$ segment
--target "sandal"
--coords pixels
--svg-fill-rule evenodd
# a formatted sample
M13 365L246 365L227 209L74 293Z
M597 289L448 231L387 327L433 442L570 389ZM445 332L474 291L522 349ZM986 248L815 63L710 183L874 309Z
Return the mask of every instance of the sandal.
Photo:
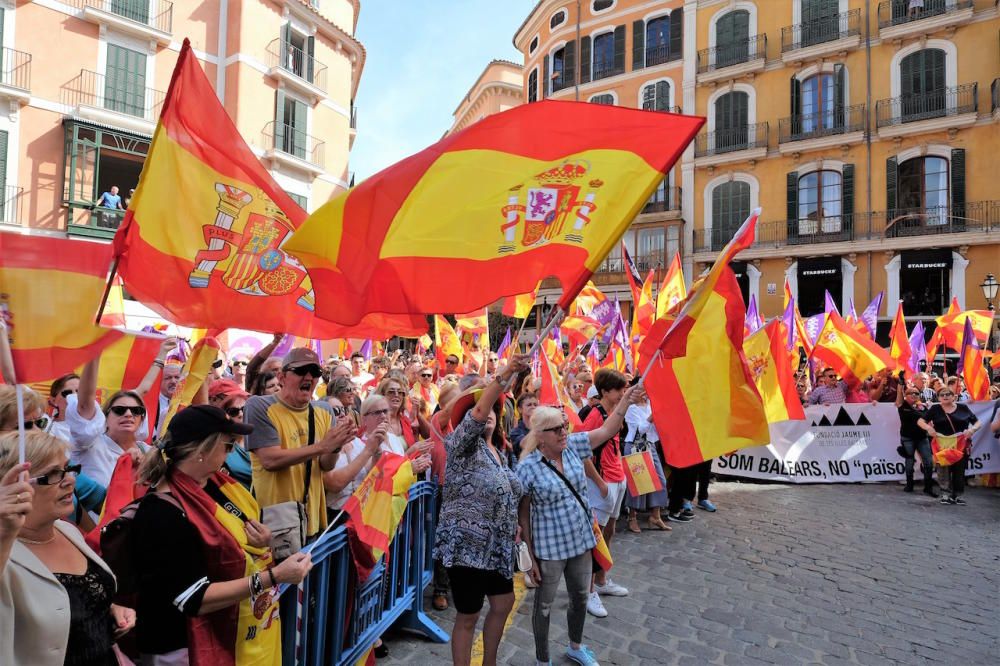
M641 530L638 524L637 516L629 516L627 524L628 530L633 533L641 533Z
M672 531L672 527L665 523L662 518L656 517L651 516L648 520L648 526L650 529L654 529L662 531Z

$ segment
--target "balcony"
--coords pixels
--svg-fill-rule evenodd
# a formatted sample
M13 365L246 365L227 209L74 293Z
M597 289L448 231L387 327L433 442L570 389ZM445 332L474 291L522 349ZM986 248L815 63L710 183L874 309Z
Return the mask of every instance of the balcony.
M163 46L170 45L172 36L172 19L173 3L166 0L64 0L64 3L82 10L82 18L90 22L109 27L145 39L152 40Z
M834 146L848 145L863 142L866 123L866 105L860 104L852 106L809 114L786 117L779 120L779 132L778 136L779 150L782 154L787 154L827 148Z
M21 226L23 224L21 204L22 202L23 188L15 186L5 186L3 194L3 198L0 202L0 224Z
M790 64L819 58L855 48L860 45L860 9L854 9L840 14L816 19L782 28L782 39L781 50L783 63Z
M21 104L27 104L30 98L30 92L31 64L32 58L31 54L4 47L0 52L0 96L16 100Z
M671 52L668 44L653 46L647 46L645 50L645 67L650 67L666 63L672 61L677 61L682 59L682 51L677 51Z
M767 37L765 33L732 43L701 50L697 55L697 83L701 84L736 78L763 70L765 65Z
M760 159L766 156L768 141L768 122L762 122L735 128L719 130L698 135L695 139L695 167L706 167L724 163Z
M622 72L615 68L613 62L599 62L595 61L592 68L592 72L591 81L595 81L613 76L622 73Z
M945 28L957 26L972 21L974 0L924 0L924 8L909 10L909 0L887 0L879 4L878 13L879 35L882 40L897 40L909 37L925 35Z
M822 245L824 253L876 251L890 249L918 249L933 246L959 246L973 241L988 242L1000 233L1000 201L994 200L942 206L855 213L851 215L828 216L822 219L782 220L758 223L756 237L747 253L751 258L797 256L817 253L816 245ZM695 261L708 261L731 239L734 229L694 229Z
M279 38L270 42L266 50L267 55L268 75L296 91L309 97L313 104L327 97L327 67L299 47Z
M264 158L316 176L324 172L324 161L325 143L290 125L276 121L271 121L265 125L263 132L265 151Z
M70 212L70 221L66 229L68 236L103 239L112 239L125 216L126 211L94 206L86 207L72 206Z
M969 126L976 122L978 105L978 83L972 83L919 94L915 94L880 100L876 104L876 125L880 139Z
M149 135L153 134L165 97L165 92L136 85L132 82L110 79L104 75L88 70L82 70L78 76L62 87L62 102L71 107L76 115L102 123L131 130Z
M634 262L637 269L643 277L650 270L666 266L665 260L669 261L673 257L665 257L664 251L659 251L643 255L633 257ZM610 256L605 259L595 272L598 274L622 274L625 272L624 261L620 255L616 256Z
M676 219L680 217L681 205L681 188L668 186L665 179L660 185L647 202L635 219L637 223L657 221L668 219Z

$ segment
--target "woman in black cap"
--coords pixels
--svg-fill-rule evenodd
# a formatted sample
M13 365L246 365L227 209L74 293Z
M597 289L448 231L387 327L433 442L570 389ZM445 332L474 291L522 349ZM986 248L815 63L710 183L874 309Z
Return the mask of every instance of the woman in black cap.
M208 405L195 405L180 411L170 422L157 448L148 453L139 471L140 482L149 483L150 491L136 510L131 534L137 582L137 641L143 664L200 664L280 663L280 628L276 585L283 583L298 584L312 567L309 554L294 554L279 565L272 566L269 531L259 520L261 511L250 493L231 477L219 471L238 437L252 432L252 426L227 419L224 410Z

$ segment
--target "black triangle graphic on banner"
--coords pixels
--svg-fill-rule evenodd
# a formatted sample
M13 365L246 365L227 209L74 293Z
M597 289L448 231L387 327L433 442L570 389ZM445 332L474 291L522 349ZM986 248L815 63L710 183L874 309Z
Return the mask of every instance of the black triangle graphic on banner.
M854 426L855 424L851 418L842 406L839 411L833 424L835 426Z
M831 426L831 424L829 420L826 415L823 415L820 420L818 424L818 426Z
M871 424L863 412L859 417L857 421L856 425L860 426L864 425L865 426L870 426Z

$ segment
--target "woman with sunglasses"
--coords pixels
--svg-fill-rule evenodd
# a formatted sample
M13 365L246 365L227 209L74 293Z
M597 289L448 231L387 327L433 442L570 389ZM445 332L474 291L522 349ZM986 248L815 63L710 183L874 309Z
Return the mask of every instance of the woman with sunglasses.
M584 463L598 448L620 432L627 409L643 395L640 387L628 387L600 426L593 430L570 433L563 410L550 407L537 407L531 416L529 433L522 442L521 460L516 471L524 490L518 511L520 534L528 547L532 563L529 575L539 587L535 592L532 622L537 663L550 663L548 639L551 611L561 579L565 578L569 599L567 615L569 644L566 656L578 663L587 666L598 664L593 652L582 643L592 576L592 548L596 545Z
M440 389L433 381L434 376L433 369L418 364L419 370L416 374L416 380L412 385L410 393L411 396L420 398L424 407L423 411L425 416L429 416L435 412L439 404Z
M126 453L131 454L136 464L150 447L139 440L139 432L144 423L146 412L141 396L134 391L121 390L111 395L107 400L102 411L106 429L104 433L88 441L81 441L78 437L74 461L81 464L85 474L106 487L110 481L115 467L120 456Z
M25 429L45 431L50 423L50 419L44 414L45 402L41 395L30 389L26 388L22 392L23 412L25 416ZM18 415L16 391L14 386L5 384L0 386L0 432L18 431Z
M915 454L920 454L923 475L924 493L932 497L938 496L933 487L933 460L931 448L927 434L919 424L920 419L927 417L927 405L922 402L921 390L912 385L907 386L901 371L897 387L896 403L901 424L900 432L901 444L905 460L904 464L906 477L905 492L914 492L914 474Z
M916 422L930 437L964 435L970 439L980 425L976 416L967 405L958 403L955 391L947 385L938 392L939 403L931 406L927 411L925 416ZM939 479L942 474L948 477L949 494L941 498L941 504L963 505L967 504L961 497L965 487L965 474L971 442L959 460L946 467L939 467Z
M88 547L78 529L65 520L73 512L73 492L79 465L69 465L68 444L59 438L34 429L25 436L25 464L19 464L18 434L14 432L0 436L0 663L39 666L85 665L108 666L119 664L113 646L115 640L133 627L136 617L135 611L111 604L117 584L109 566Z
M213 382L209 389L209 404L216 406L223 410L229 420L239 423L243 423L245 406L249 394L232 380L223 379ZM245 441L242 437L238 439L237 444L227 456L224 465L229 474L249 490L252 484L252 467L249 453L245 447Z
M174 415L156 449L147 454L140 469L140 480L151 488L135 511L130 539L137 568L137 643L143 664L166 665L189 664L192 653L198 653L200 662L247 664L276 664L281 662L277 584L301 582L312 566L309 554L295 553L275 567L270 549L271 532L260 521L260 506L244 487L219 471L228 453L237 445L237 438L251 434L254 427L229 419L221 409L208 405L193 405Z
M386 400L390 409L388 420L388 445L393 450L404 454L418 443L418 439L428 438L430 431L429 424L419 408L414 409L415 418L411 417L406 411L407 389L402 380L396 377L387 377L381 381L374 394L383 396ZM428 444L425 451L430 449Z

